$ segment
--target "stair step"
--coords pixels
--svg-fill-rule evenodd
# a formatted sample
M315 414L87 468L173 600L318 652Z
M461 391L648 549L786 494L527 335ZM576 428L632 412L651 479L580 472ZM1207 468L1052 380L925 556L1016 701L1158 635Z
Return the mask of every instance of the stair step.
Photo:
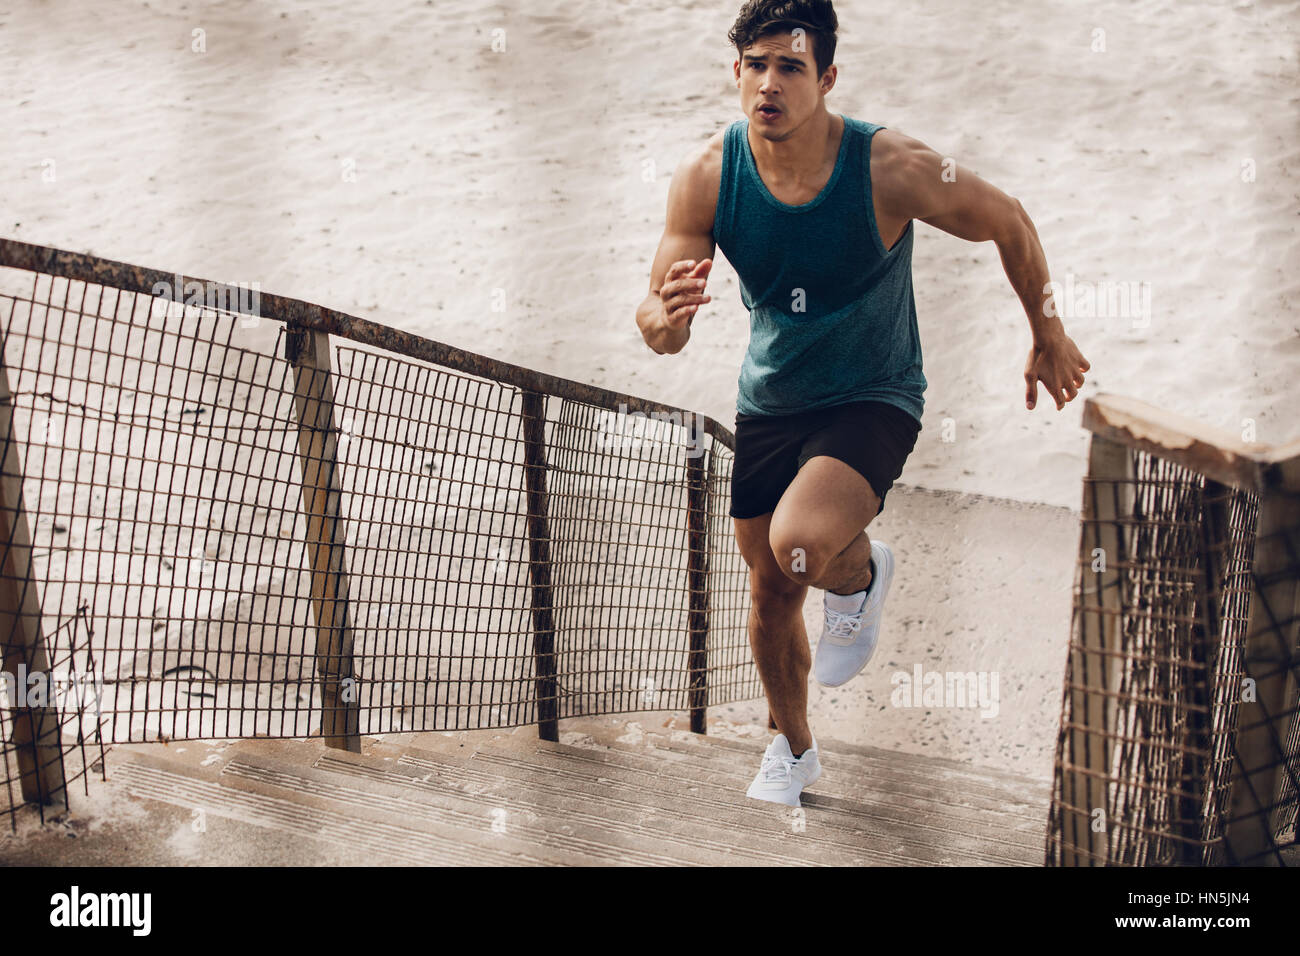
M1050 793L1030 791L1028 787L1010 788L1000 784L995 787L953 778L945 774L926 776L879 760L865 764L851 755L847 760L828 745L823 748L823 775L809 793L834 793L851 798L860 797L864 799L873 794L889 800L897 798L923 800L927 806L954 806L996 813L1016 812L1017 817L1041 807L1046 814ZM613 752L653 754L659 759L697 761L722 773L733 773L751 779L761 763L762 747L754 746L747 751L715 750L693 743L682 744L669 738L646 735L641 745L612 739L598 745ZM1031 781L1038 791L1042 786L1038 781Z
M915 860L891 853L885 841L863 840L861 827L820 826L808 833L806 825L796 833L794 808L757 804L745 807L734 791L726 791L723 799L709 799L707 794L671 792L657 778L649 785L639 782L632 784L614 779L549 770L554 782L549 785L560 800L583 802L597 812L607 814L619 811L636 814L647 798L644 791L651 790L664 809L658 818L640 821L642 837L661 841L679 834L696 845L733 855L758 855L756 862L768 864L849 865L901 865ZM473 759L482 769L477 772L521 779L524 767L536 764L515 755L479 751ZM400 765L415 772L439 767L449 756L429 753L422 756L405 754Z
M805 794L801 810L753 800L744 795L768 742L697 736L674 727L671 714L660 726L631 725L617 718L571 718L562 724L567 743L540 741L533 726L497 731L387 734L363 739L361 754L324 748L319 740L251 738L203 748L129 748L119 756L117 781L133 798L163 803L169 820L198 808L225 821L218 831L227 843L256 832L278 859L406 865L1042 865L1051 783L959 763L821 740L825 773Z
M727 802L713 802L700 813L680 793L661 787L616 788L607 778L589 770L579 775L562 775L547 767L511 759L503 763L477 755L422 753L376 745L372 753L361 755L332 751L320 754L313 767L337 774L372 779L478 802L489 809L508 801L520 810L545 818L549 829L580 823L621 833L633 847L652 840L659 849L688 857L696 850L708 851L699 861L711 865L723 862L798 865L863 865L904 860L873 861L861 847L797 837L778 807L754 803L729 792Z
M259 780L293 791L308 792L351 806L364 806L401 815L405 820L444 820L469 829L489 830L496 810L511 836L534 847L557 848L589 857L588 865L714 865L720 863L795 863L788 852L765 851L761 846L731 847L712 838L706 830L675 829L669 809L652 805L627 809L586 801L570 792L545 792L536 781L482 773L478 767L461 766L459 758L448 758L434 781L426 767L408 764L400 767L392 759L334 751L317 755L312 767L254 753L240 753L224 768L223 775Z
M1041 855L1048 807L1017 799L990 802L981 798L965 799L962 793L939 793L911 783L902 788L892 782L831 766L803 795L804 807L854 809L878 822L889 821L902 825L948 832L980 832L980 843L1005 842ZM744 793L758 768L760 756L756 753L746 767L738 767L702 762L682 755L620 749L598 749L530 740L494 741L490 747L508 746L524 759L559 767L584 765L607 776L617 767L639 775L650 786L664 786L668 781L691 792L703 783L721 789L725 794Z
M851 773L887 782L890 787L909 788L914 792L960 794L964 801L983 799L989 806L1004 805L1009 802L1046 808L1050 802L1051 781L1047 779L986 774L978 768L953 769L943 764L930 768L907 761L896 761L886 752L879 753L842 751L837 741L819 741L823 765L840 773ZM757 768L767 742L751 744L737 741L700 741L683 739L683 731L671 735L647 733L639 744L619 740L616 734L591 735L594 742L613 748L652 747L657 751L678 753L742 768Z
M406 824L410 822L364 805L348 805L345 812L306 787L285 796L287 788L262 780L223 775L216 781L166 759L134 753L123 768L130 794L181 807L203 809L206 813L342 847L356 854L356 862L379 862L421 865L587 865L598 861L549 848L542 855L537 848L502 834L488 834L426 820L419 829Z
M749 840L757 829L777 818L786 834L793 830L790 809L756 802L744 796L753 768L743 778L703 767L693 767L683 776L654 754L604 753L568 745L502 737L470 744L424 734L426 747L376 745L375 753L386 752L399 763L436 773L451 761L470 759L486 775L535 776L538 765L545 765L553 779L545 785L561 793L585 792L599 799L641 803L657 794L673 796L676 819L697 822L710 828L725 827L737 832L735 839ZM1021 813L1011 822L1005 814L995 826L987 813L968 812L966 820L943 818L932 804L910 813L884 803L874 806L851 798L808 792L804 805L805 830L797 836L802 843L818 844L818 857L825 860L828 853L870 853L874 862L947 864L961 862L1040 865L1043 842L1042 829L1026 823ZM351 758L330 754L326 760Z
M923 800L927 809L950 806L996 814L1014 814L1018 820L1042 810L1044 829L1050 798L1050 782L1026 777L1018 788L973 784L944 775L925 775L906 769L901 770L882 759L863 764L852 754L846 761L841 754L827 750L824 759L825 773L808 792L808 796L835 795L853 800L877 794L886 799L899 795ZM744 745L744 749L713 748L713 738L703 738L701 742L686 742L645 733L637 744L606 735L604 743L595 740L592 734L575 734L569 738L578 748L620 754L650 756L669 765L684 761L724 774L740 775L747 785L760 765L763 747L757 743ZM511 731L450 734L446 733L407 734L401 736L402 745L454 752L459 745L466 754L487 741L523 740L537 742L534 729L523 727Z
M310 840L286 830L261 826L223 815L217 802L210 800L202 790L185 794L163 779L163 801L150 796L160 781L138 780L133 793L125 746L113 749L107 779L94 775L90 781L88 796L78 784L72 811L39 827L36 807L24 808L29 819L16 836L0 832L0 866L167 867L219 864L236 867L258 867L273 865L346 866L357 864L356 847ZM202 809L206 816L202 821L195 811ZM386 857L376 862L393 862Z
M979 767L955 760L845 743L831 738L817 740L825 762L832 760L875 772L884 770L925 780L931 784L939 778L998 799L1014 794L1050 801L1051 779L1018 774L993 768ZM753 742L693 734L689 731L642 727L641 734L651 739L656 749L666 749L698 755L711 755L720 759L747 759L754 753L761 755L770 738ZM628 736L627 725L588 718L563 724L564 732L586 733L598 742L608 745L619 744L618 738Z

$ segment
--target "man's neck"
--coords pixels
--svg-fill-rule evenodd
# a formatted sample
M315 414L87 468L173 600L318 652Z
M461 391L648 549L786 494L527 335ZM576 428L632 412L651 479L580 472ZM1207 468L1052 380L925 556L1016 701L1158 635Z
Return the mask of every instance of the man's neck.
M823 106L787 138L777 141L765 138L756 131L754 124L750 122L748 136L755 159L767 170L787 181L797 181L816 178L824 168L827 156L831 153L831 140L835 137L842 120L831 115Z

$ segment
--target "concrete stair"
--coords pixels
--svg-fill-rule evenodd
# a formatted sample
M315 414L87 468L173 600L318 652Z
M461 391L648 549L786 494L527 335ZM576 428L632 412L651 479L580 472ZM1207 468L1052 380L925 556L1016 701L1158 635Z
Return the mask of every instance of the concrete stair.
M766 739L699 737L682 729L680 716L636 714L636 718L584 718L561 721L562 743L539 741L534 726L503 731L397 734L364 739L361 754L323 748L318 741L255 739L119 746L109 756L109 781L92 780L89 799L74 793L73 813L61 822L0 839L0 863L148 863L458 865L1042 865L1051 782L944 760L819 740L824 770L798 811L749 799L744 792L757 770Z

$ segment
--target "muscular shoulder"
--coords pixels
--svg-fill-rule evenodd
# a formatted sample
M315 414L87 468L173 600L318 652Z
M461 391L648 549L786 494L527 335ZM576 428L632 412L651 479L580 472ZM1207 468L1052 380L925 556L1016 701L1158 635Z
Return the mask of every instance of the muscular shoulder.
M725 128L712 135L705 143L692 150L683 158L674 172L670 193L670 207L675 207L683 222L687 222L697 231L708 234L712 231L721 177Z
M703 171L713 178L715 186L720 178L724 145L727 128L726 126L713 134L699 149L696 154L698 163Z
M905 198L915 190L919 180L933 178L941 172L942 158L922 141L892 129L886 128L879 131L872 137L870 159L872 189L878 203L886 210L904 205Z

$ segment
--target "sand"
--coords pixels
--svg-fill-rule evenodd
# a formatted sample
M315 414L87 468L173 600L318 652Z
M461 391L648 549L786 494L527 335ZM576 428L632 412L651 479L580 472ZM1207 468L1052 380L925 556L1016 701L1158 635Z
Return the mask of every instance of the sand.
M738 4L596 2L274 3L104 4L18 0L0 14L5 235L304 298L522 365L703 411L730 425L748 328L733 269L720 257L690 345L677 356L656 356L643 345L633 319L661 228L670 174L685 152L740 115L725 36ZM1150 306L1125 315L1066 316L1066 326L1093 365L1083 394L1124 393L1268 443L1296 437L1297 283L1297 2L1105 2L978 5L939 0L893 5L884 17L868 2L840 2L839 77L827 107L916 136L1019 198L1036 222L1055 280L1088 290L1128 282ZM1059 509L1078 509L1086 448L1079 400L1058 414L1045 396L1031 414L1021 400L1028 325L991 244L972 245L918 223L914 280L929 389L922 433L901 481L915 487L1017 500L1050 509L990 505L980 533L1006 534L1006 554L1035 553L1051 541L1052 582L1036 579L1041 563L998 571L1021 595L1067 583L1075 540ZM935 510L933 535L909 541L905 599L894 605L899 670L926 659L989 672L1024 654L1037 702L1011 719L956 728L878 709L893 667L834 697L814 691L813 709L841 738L1012 761L1018 748L1041 768L1068 637L1068 602L1044 605L1041 625L1019 622L1011 599L992 592L963 608L943 582L984 574L977 543L954 542L942 525L964 521L952 498L917 495L882 519L882 536L915 507ZM821 595L814 591L807 615L817 625Z

